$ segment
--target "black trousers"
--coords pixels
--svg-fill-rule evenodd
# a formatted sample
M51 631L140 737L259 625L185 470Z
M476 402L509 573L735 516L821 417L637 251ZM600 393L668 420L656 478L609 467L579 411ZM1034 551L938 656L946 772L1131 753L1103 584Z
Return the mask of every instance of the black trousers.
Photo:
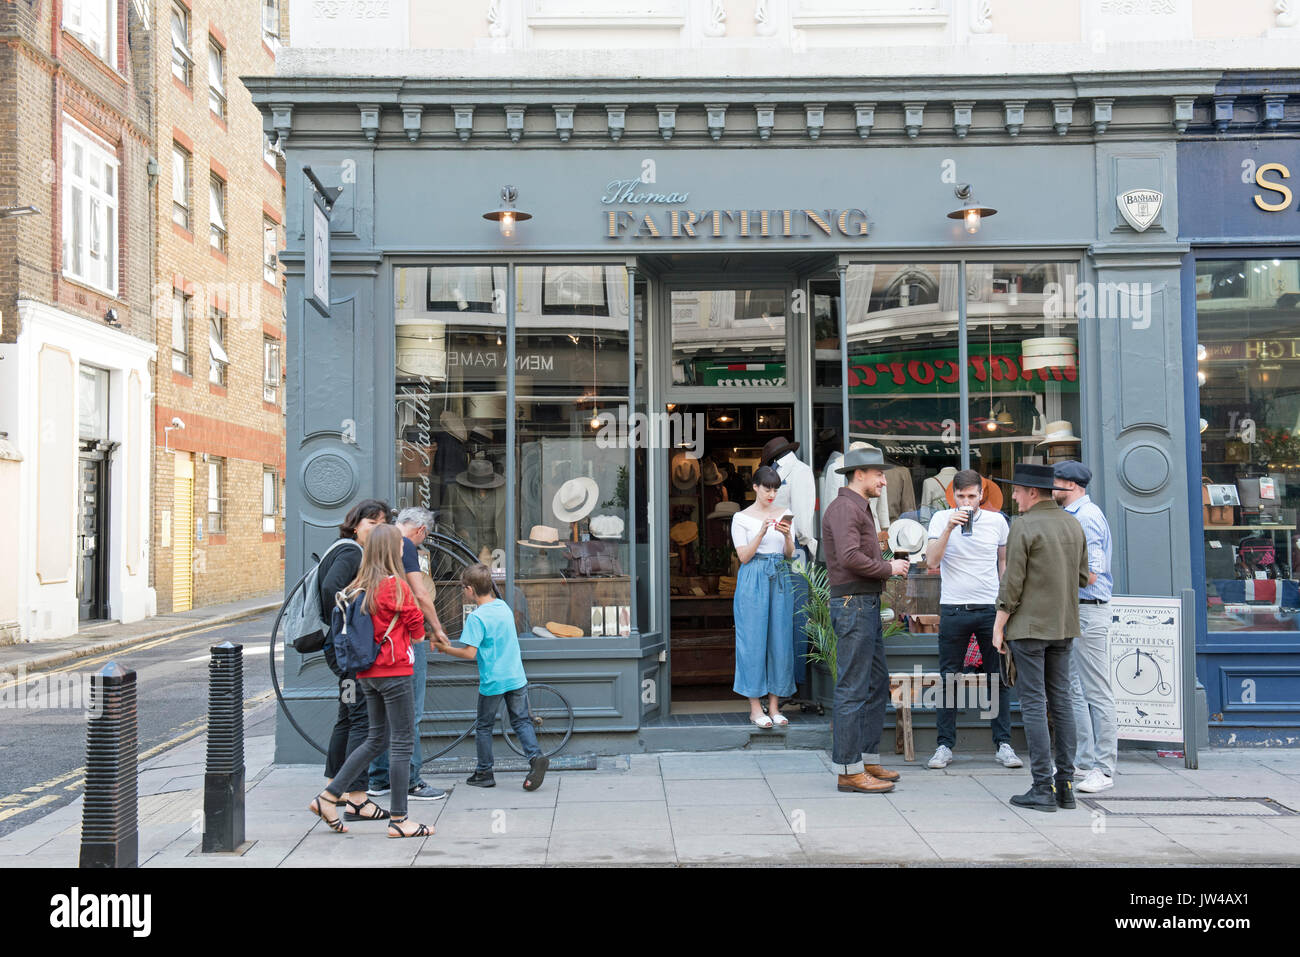
M331 646L327 645L324 651L327 664L334 673L339 676L339 699L337 712L326 755L325 776L330 779L334 778L345 762L349 754L361 747L367 737L369 725L367 706L365 696L355 675L339 675ZM361 773L346 784L345 791L350 792L366 791L368 774L364 768Z

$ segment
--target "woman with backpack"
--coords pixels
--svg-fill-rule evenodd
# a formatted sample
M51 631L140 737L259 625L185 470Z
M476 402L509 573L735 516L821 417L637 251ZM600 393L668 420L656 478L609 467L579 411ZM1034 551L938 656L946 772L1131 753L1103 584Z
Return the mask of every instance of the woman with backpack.
M370 530L359 571L346 589L349 601L363 602L360 608L348 610L369 615L377 652L373 665L356 674L367 703L369 733L361 747L351 752L335 776L308 807L336 832L347 832L337 809L342 806L343 785L366 773L371 761L386 749L390 752L391 806L388 833L389 838L423 837L434 833L429 826L407 821L407 801L414 728L413 657L411 644L424 640L424 617L405 579L401 557L402 534L395 526L383 525Z
M363 548L372 530L387 522L389 511L386 502L368 498L354 506L348 513L339 529L339 541L324 554L318 567L319 601L326 639L323 650L326 663L339 680L339 701L336 720L327 751L325 773L327 779L334 779L349 755L361 747L367 736L368 718L364 696L359 690L356 674L344 672L338 667L329 637L330 619L337 593L346 589L357 575L362 563ZM343 796L349 808L346 814L347 820L381 820L388 817L388 813L370 800L366 793L367 774L364 769L352 778L340 781L347 789Z

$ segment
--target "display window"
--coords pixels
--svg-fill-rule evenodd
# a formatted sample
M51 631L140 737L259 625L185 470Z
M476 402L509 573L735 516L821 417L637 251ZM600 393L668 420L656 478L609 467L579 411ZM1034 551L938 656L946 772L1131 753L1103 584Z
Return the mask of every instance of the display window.
M1300 630L1300 586L1296 568L1300 550L1296 516L1300 503L1300 327L1294 310L1300 301L1300 260L1271 258L1201 261L1196 264L1197 367L1200 402L1202 508L1208 629L1212 632L1272 632Z

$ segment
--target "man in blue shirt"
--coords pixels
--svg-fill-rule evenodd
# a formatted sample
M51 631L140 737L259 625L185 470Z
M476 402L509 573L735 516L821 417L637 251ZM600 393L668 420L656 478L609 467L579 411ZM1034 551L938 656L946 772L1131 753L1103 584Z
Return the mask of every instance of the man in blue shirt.
M1097 792L1112 788L1117 759L1117 730L1115 701L1110 679L1107 635L1111 620L1110 602L1113 582L1111 571L1112 546L1110 529L1103 513L1085 492L1093 473L1079 461L1065 461L1054 465L1057 489L1053 494L1057 504L1079 521L1085 534L1091 576L1089 584L1079 590L1080 636L1074 642L1071 657L1071 681L1077 737L1075 766L1084 779L1075 787L1082 792Z

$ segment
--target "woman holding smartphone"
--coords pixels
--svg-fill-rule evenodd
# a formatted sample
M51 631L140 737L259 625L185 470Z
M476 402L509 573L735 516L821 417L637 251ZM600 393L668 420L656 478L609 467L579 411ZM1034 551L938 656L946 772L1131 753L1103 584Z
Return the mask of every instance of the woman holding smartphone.
M795 694L793 647L793 595L788 560L796 550L791 530L792 516L773 506L782 479L774 468L759 467L753 478L755 503L734 515L731 526L733 541L741 565L733 602L736 633L735 676L733 691L749 699L751 723L762 729L788 725L788 720L779 712L779 698ZM768 698L767 714L762 713L762 698Z

